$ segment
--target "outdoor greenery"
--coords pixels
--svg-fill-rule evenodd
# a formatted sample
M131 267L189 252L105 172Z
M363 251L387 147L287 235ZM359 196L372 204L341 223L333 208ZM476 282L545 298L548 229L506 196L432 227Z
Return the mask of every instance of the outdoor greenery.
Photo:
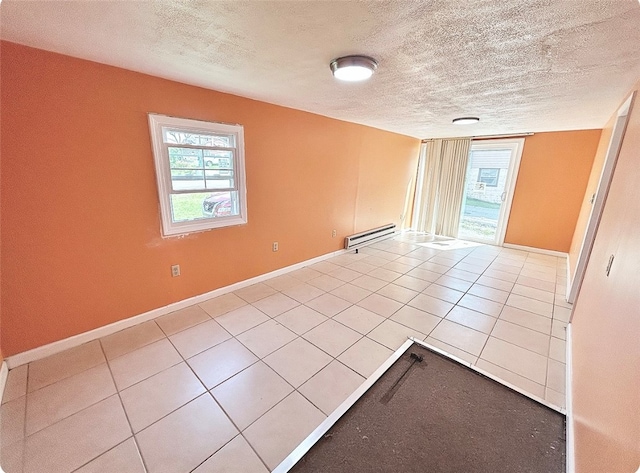
M458 238L487 239L494 239L497 229L497 217L501 204L488 202L467 197L464 205L465 211L461 218ZM487 209L483 211L474 211L474 209ZM495 211L495 219L490 217Z
M471 206L492 209L499 209L501 204L497 203L493 203L467 197L466 202L466 207Z
M480 238L493 239L495 236L497 229L496 221L487 221L486 219L469 217L464 217L461 221L458 237L461 238L468 237L476 239Z
M180 194L171 196L171 200L173 216L174 221L182 221L198 219L203 217L203 211L202 206L204 199L210 194L206 193L197 193L193 194Z

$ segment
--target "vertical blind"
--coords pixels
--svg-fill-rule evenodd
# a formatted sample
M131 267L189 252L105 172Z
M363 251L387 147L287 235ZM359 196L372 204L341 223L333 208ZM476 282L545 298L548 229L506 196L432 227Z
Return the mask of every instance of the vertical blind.
M465 181L465 177L471 142L470 138L458 139L436 139L422 144L427 148L422 152L421 164L418 179L421 188L416 194L417 222L416 229L436 235L456 237L459 225Z

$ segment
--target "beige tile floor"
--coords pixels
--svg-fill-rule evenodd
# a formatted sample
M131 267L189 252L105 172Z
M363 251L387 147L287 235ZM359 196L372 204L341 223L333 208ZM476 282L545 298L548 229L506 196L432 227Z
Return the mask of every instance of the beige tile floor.
M155 473L267 472L274 467L411 335L466 360L558 406L564 407L565 377L565 329L572 307L565 302L566 264L563 258L482 245L452 249L413 233L362 248L359 254L344 254L164 316L42 360L10 370L0 412L2 466L7 473L22 472L146 472Z

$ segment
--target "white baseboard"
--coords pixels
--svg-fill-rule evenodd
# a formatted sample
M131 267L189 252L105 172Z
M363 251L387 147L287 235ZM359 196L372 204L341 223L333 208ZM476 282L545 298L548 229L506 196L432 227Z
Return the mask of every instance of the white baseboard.
M1 405L4 393L4 391L8 375L8 365L6 361L3 361L0 367L0 403Z
M552 250L543 249L532 247L507 243L503 243L502 247L520 250L530 252L548 255L559 257L568 257L568 253Z
M186 299L137 315L79 334L14 355L7 357L4 364L10 369L35 361L60 352L103 337L158 317L233 291L255 284L274 277L279 276L347 252L343 249L326 254L236 283L199 295Z
M566 396L565 394L566 402L566 469L567 473L575 473L574 427L572 397L572 348L572 326L570 322L566 329L566 381L565 386Z

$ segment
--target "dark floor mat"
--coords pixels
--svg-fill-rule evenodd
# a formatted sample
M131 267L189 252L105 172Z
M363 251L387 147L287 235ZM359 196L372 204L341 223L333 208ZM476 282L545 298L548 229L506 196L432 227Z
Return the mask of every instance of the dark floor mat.
M565 472L565 416L526 397L447 358L414 344L316 444L290 471L297 473L411 472L488 472Z

